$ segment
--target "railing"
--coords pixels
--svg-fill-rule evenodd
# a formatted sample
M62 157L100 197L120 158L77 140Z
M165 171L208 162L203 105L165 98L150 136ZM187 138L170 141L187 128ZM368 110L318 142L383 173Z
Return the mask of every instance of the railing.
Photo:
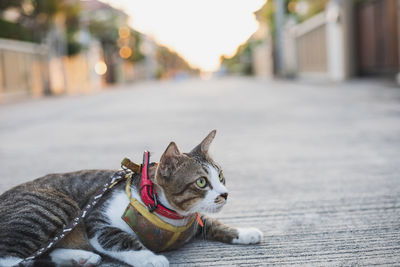
M46 63L46 55L47 51L44 46L31 43L4 39L0 39L0 96L7 96L11 97L21 95L38 95L42 94L45 88L45 83L48 78L43 76L46 72L42 69L47 68Z
M313 75L322 76L328 74L327 43L327 39L326 20L325 13L321 13L298 25L296 25L294 31L296 43L297 69L299 76L309 76Z

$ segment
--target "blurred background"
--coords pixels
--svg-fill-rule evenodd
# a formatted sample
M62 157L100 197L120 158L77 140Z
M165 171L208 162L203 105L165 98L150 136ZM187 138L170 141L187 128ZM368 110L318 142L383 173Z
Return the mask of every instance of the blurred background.
M356 77L377 77L395 81L400 69L400 5L398 0L269 0L201 2L172 0L167 3L160 1L36 0L1 0L0 5L0 101L18 97L84 93L118 84L157 79L184 79L197 76L204 78L233 74L266 77L320 79L330 81L343 81Z
M232 225L261 228L266 238L262 244L250 247L195 242L167 255L173 266L263 266L269 265L344 266L398 265L400 261L400 84L400 0L107 0L0 0L0 193L16 185L50 173L75 171L82 169L117 169L122 158L126 156L140 163L144 148L152 152L152 160L157 161L171 140L175 141L182 152L188 152L214 128L219 132L211 148L213 157L223 167L230 198L224 210L215 216Z

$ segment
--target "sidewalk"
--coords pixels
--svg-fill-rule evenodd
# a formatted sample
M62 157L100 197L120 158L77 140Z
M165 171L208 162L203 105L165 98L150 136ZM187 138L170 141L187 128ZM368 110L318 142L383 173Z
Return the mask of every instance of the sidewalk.
M135 84L130 88L119 89L78 97L50 98L0 106L0 193L19 183L50 173L93 168L118 168L120 160L126 156L140 162L143 149L152 150L154 161L158 159L170 141L174 140L182 151L189 151L212 129L219 130L212 146L212 155L223 167L230 193L228 204L216 217L229 224L241 227L250 226L260 228L266 237L262 244L251 246L228 245L197 240L177 251L165 253L172 266L265 266L270 264L283 265L342 266L399 265L400 258L400 89L375 83L355 81L346 84L324 85L289 82L271 82L242 78L227 78L219 80ZM101 266L121 266L106 262Z

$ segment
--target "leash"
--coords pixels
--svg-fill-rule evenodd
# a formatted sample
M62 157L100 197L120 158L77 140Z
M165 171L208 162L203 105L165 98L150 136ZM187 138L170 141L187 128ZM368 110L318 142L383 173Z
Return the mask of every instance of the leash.
M115 185L124 179L131 178L133 174L133 170L141 169L139 165L132 163L132 170L127 168L124 163L127 163L126 159L130 162L126 157L122 162L121 167L124 169L114 173L98 192L95 196L93 196L87 205L78 214L72 221L68 224L51 240L43 247L38 250L32 255L22 260L17 266L23 266L30 261L34 260L48 251L52 248L69 233L85 218L103 196L107 192Z

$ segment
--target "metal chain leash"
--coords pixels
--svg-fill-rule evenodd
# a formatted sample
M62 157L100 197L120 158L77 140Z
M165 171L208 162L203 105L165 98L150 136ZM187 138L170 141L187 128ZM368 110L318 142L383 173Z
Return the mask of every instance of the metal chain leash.
M123 166L123 170L118 171L111 176L107 182L97 194L91 198L91 199L84 209L82 209L74 219L68 224L51 240L43 247L38 250L32 255L26 258L18 264L20 266L24 266L24 264L35 259L43 254L52 248L69 233L80 223L95 206L105 193L109 190L116 184L122 180L131 176L132 176L133 172Z

